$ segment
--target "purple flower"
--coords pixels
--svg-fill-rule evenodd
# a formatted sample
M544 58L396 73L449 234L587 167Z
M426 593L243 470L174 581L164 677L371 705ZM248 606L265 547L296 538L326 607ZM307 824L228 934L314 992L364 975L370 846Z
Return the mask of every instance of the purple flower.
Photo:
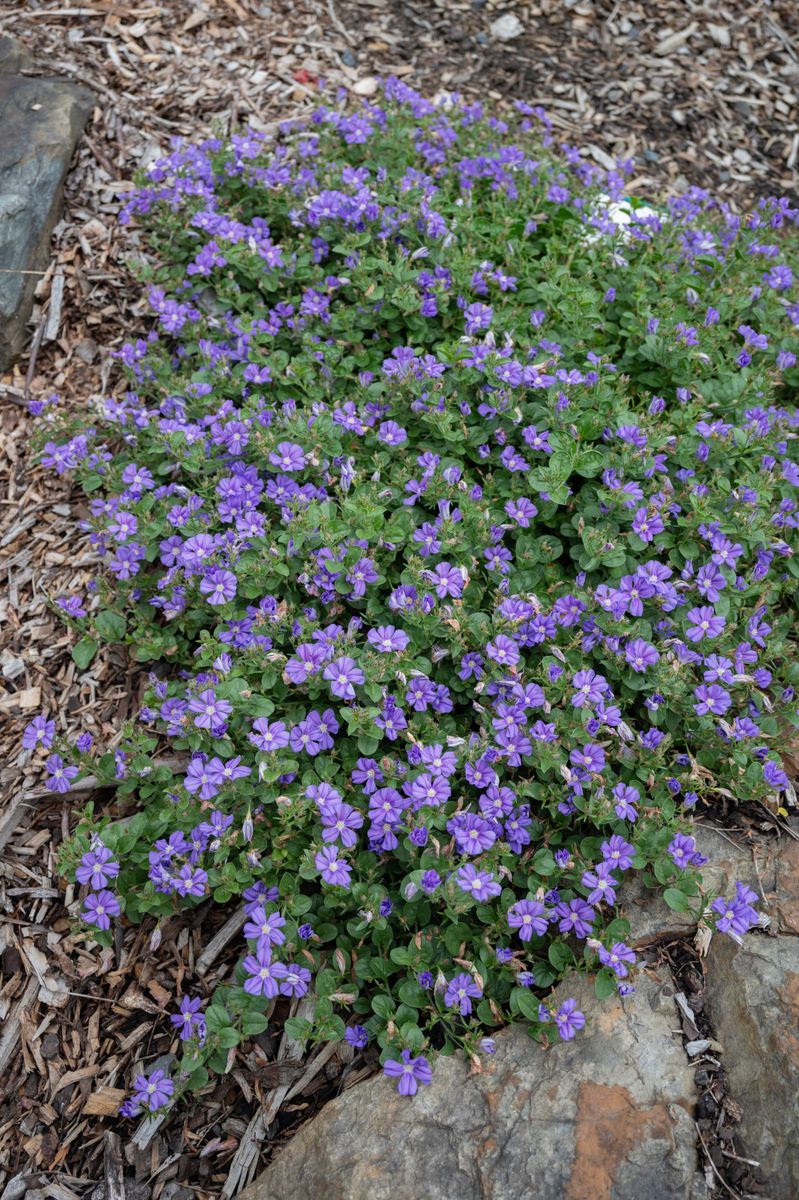
M286 966L279 962L272 962L270 949L258 949L255 955L247 956L243 962L243 968L247 976L244 983L244 989L248 994L257 996L262 995L268 998L272 999L278 995L279 983L286 975Z
M575 899L568 902L561 902L554 908L554 917L558 919L558 929L565 934L573 933L579 938L586 938L591 932L596 919L596 910L583 899Z
M611 904L615 903L618 881L612 872L613 868L611 862L605 861L598 864L593 871L589 870L584 872L581 881L583 887L589 888L588 903L593 904L605 902Z
M217 698L215 692L211 689L206 689L189 699L189 711L196 713L194 723L196 727L212 730L224 722L226 718L232 713L232 706L229 701Z
M509 928L517 930L521 941L529 941L534 933L540 937L546 932L548 925L547 919L544 915L545 909L543 904L535 900L524 899L517 902L508 910L507 919Z
M326 846L315 855L315 866L321 872L322 878L326 883L334 886L349 887L351 880L351 866L343 859L339 858L338 849L334 846Z
M46 768L49 774L45 784L50 791L63 794L69 791L71 782L79 773L79 767L72 765L65 765L60 755L52 753L46 761Z
M49 719L44 715L39 715L24 728L22 739L22 745L24 749L33 749L40 745L45 749L49 750L52 746L56 730L55 721Z
M625 650L625 659L635 672L644 673L648 667L656 665L659 659L659 654L656 648L642 639L638 638L629 643Z
M781 790L789 787L789 780L785 771L776 763L771 760L767 760L763 765L762 771L764 780L768 785L776 790Z
M277 901L279 894L278 887L268 887L264 882L260 880L243 891L242 896L245 902L244 910L247 915L252 915L256 909Z
M427 1059L423 1056L412 1058L410 1050L406 1049L401 1052L400 1060L388 1059L384 1065L384 1073L387 1077L398 1079L397 1090L401 1095L408 1096L416 1094L419 1084L428 1085L432 1082L432 1071Z
M386 421L382 422L378 430L378 440L389 446L393 446L400 445L407 440L407 432L394 421Z
M222 605L232 600L236 594L236 576L231 572L220 568L216 568L204 575L200 583L200 592L207 597L209 603L213 605Z
M554 1018L560 1037L564 1040L571 1040L577 1032L585 1026L585 1016L577 1007L577 1001L573 998L566 999L555 1014Z
M463 575L460 568L455 567L447 561L442 561L433 570L424 572L424 577L433 587L437 595L441 598L451 597L458 598L462 595L464 585Z
M263 752L273 752L284 748L289 745L289 733L283 721L271 723L264 718L258 718L253 723L253 732L248 735L249 741Z
M185 995L181 1000L178 1013L170 1015L170 1021L179 1033L180 1040L185 1041L196 1035L203 1041L205 1036L205 1017L200 1011L202 1002L199 997L191 998Z
M299 998L307 994L311 978L311 971L297 963L290 963L284 969L284 974L279 986L280 994L295 998Z
M607 682L604 677L589 669L576 672L572 680L572 686L576 689L570 701L573 707L578 708L588 705L593 707L601 701L608 687Z
M647 508L642 507L637 510L634 517L632 527L633 532L646 543L651 543L657 535L664 532L665 527L661 518L657 513L651 514Z
M525 496L516 500L508 501L505 505L505 512L522 528L529 528L531 522L538 512L537 506Z
M110 926L110 918L118 916L121 911L119 901L113 893L107 890L102 890L87 896L84 902L84 909L81 915L84 921L89 924L94 925L100 930L108 930Z
M356 1049L364 1049L367 1045L369 1041L369 1036L365 1027L359 1024L345 1028L345 1039L349 1045Z
M574 765L594 774L600 774L605 768L605 753L601 746L586 743L581 749L573 749L570 754L570 762Z
M267 949L273 945L282 945L285 941L285 936L281 929L286 923L284 918L278 913L267 914L262 906L257 906L249 911L249 919L243 928L243 936L248 939L257 939L257 950Z
M711 909L717 914L716 927L719 931L724 932L740 943L743 935L760 920L754 905L757 901L757 895L748 887L739 881L736 885L736 894L733 900L729 901L719 898L712 902Z
M489 658L503 666L513 667L519 662L520 653L516 643L506 636L501 634L495 637L493 641L489 641L486 646L486 652Z
M437 871L430 869L423 874L421 881L421 885L422 889L426 894L430 895L437 889L441 882L441 878Z
M409 643L409 637L403 632L390 625L383 625L369 631L367 635L367 641L380 653L394 653L404 651Z
M698 702L694 707L694 711L699 715L723 715L731 705L731 695L717 684L701 684L695 689L694 694Z
M697 851L694 837L681 834L676 834L666 848L676 866L682 870L692 865L701 866L707 861L706 857Z
M483 994L482 988L476 984L470 975L465 973L460 973L449 981L445 992L444 1001L448 1007L458 1007L461 1016L468 1016L472 1011L472 999L481 999Z
M470 894L478 901L482 903L501 894L501 885L493 880L493 873L479 871L470 863L458 869L455 876L458 887L463 891Z
M208 878L207 873L200 868L194 868L189 864L185 864L178 871L173 879L173 886L175 891L182 896L190 895L196 897L204 896Z
M358 841L355 831L363 825L363 815L357 810L342 801L325 805L321 810L321 819L323 827L322 837L324 841L330 842L340 840L344 847L354 847Z
M497 839L497 830L495 824L476 814L467 812L462 812L457 814L447 823L447 831L454 836L459 850L463 853L477 855L490 848ZM449 793L449 787L443 779L435 779L431 781L434 786L445 786Z
M705 638L715 638L722 632L726 624L726 620L723 616L717 615L711 606L700 606L690 610L687 615L691 623L686 631L686 635L691 642L700 642Z
M354 699L356 694L353 685L361 685L366 681L363 672L354 659L348 656L343 656L336 659L327 666L324 671L324 678L330 682L332 694L343 699Z
M634 822L637 818L637 811L635 807L640 801L640 794L637 789L619 782L612 790L616 815L621 819L626 819Z
M601 844L601 851L604 859L613 867L623 871L628 869L632 864L636 849L619 835L614 835L609 839Z
M269 461L271 465L285 472L294 472L301 471L305 464L305 455L301 446L288 442L280 442L269 455Z
M143 1106L151 1112L156 1112L165 1105L174 1094L175 1086L173 1080L166 1076L165 1071L156 1069L149 1076L141 1075L137 1076L134 1082L134 1089L130 1100L132 1105L136 1106L137 1111Z
M605 966L609 966L620 979L628 976L628 965L634 964L636 960L635 952L623 942L616 942L608 949L602 945L598 951L600 960Z
M493 317L493 310L490 306L477 302L470 305L466 308L464 313L465 323L465 330L468 335L472 335L482 329L490 327Z
M76 878L79 883L90 886L93 890L99 890L106 887L110 879L115 878L119 873L120 867L109 848L97 843L94 848L83 855L81 861L76 870Z

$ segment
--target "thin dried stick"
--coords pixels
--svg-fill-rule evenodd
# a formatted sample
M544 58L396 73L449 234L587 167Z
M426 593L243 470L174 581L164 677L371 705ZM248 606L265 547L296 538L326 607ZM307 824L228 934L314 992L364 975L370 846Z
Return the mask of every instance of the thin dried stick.
M710 1155L709 1151L698 1124L694 1122L697 1134L704 1150L708 1162L719 1181L733 1199L734 1200L741 1200L740 1193L734 1190L724 1179L718 1170Z

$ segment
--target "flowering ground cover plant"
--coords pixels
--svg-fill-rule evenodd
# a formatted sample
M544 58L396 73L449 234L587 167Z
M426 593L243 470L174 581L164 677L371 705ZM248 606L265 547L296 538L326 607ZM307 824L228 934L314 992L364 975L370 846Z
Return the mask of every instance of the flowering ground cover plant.
M138 661L158 663L144 709L113 751L57 744L48 714L28 726L25 745L42 748L56 792L88 768L139 802L131 820L113 824L89 808L61 864L83 886L82 918L101 941L117 920L161 919L206 900L245 907L239 966L205 1009L196 995L177 996L172 1021L184 1045L173 1074L140 1075L124 1111L157 1110L231 1066L237 1046L308 995L314 1014L285 1021L298 1040L377 1041L385 1072L407 1096L429 1082L436 1052L491 1053L491 1030L517 1018L540 1037L572 1038L587 1020L572 1000L552 1005L551 987L575 966L595 970L598 999L631 990L636 958L615 905L624 877L635 870L674 907L739 938L757 919L751 890L713 899L703 888L689 815L722 796L793 803L778 746L797 721L795 615L799 313L793 271L799 213L778 199L741 218L697 189L659 210L620 204L628 166L602 173L570 146L556 147L544 113L523 105L502 121L454 96L434 105L393 79L378 102L350 111L341 99L269 140L254 132L180 148L149 170L126 213L146 225L159 266L148 268L153 330L120 352L130 389L79 426L59 416L56 400L39 403L45 463L77 474L90 498L92 539L109 564L88 594L56 602L81 633L74 657L87 666L101 641L124 642ZM158 764L166 747L186 760L182 773Z

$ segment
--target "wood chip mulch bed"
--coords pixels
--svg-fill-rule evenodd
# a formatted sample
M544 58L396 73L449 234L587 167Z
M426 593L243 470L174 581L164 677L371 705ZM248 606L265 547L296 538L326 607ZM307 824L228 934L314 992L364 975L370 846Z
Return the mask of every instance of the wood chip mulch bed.
M34 54L37 74L60 74L91 86L98 101L67 182L66 202L31 321L31 352L0 380L0 1080L0 1199L206 1200L231 1195L276 1145L332 1095L371 1071L370 1061L343 1054L298 1064L286 1042L265 1034L239 1053L233 1072L156 1129L114 1119L135 1064L169 1054L174 1045L168 1014L181 981L206 994L235 961L235 942L219 937L217 956L196 968L217 929L201 908L164 930L157 950L150 949L152 925L121 930L113 950L101 950L73 925L75 889L57 876L56 854L82 805L90 798L117 813L114 795L82 789L61 798L43 792L39 769L19 747L23 724L44 708L56 717L61 733L88 729L105 743L138 705L143 675L116 649L105 649L85 672L70 659L71 637L48 606L51 597L84 589L98 563L77 525L86 508L69 483L32 464L25 401L58 392L75 410L124 386L106 353L143 330L143 303L125 262L140 252L135 228L120 229L115 220L134 170L163 154L174 137L194 139L250 122L258 128L317 103L320 79L368 93L372 76L394 73L431 95L443 88L498 102L521 98L546 107L562 140L580 145L600 165L634 155L638 169L630 189L644 195L673 192L692 184L709 187L740 207L775 191L797 196L799 53L795 4L660 0L657 4L555 0L499 5L478 0L166 0L122 5L109 0L0 2L0 32L16 37ZM520 35L502 42L490 30L508 12L518 17Z

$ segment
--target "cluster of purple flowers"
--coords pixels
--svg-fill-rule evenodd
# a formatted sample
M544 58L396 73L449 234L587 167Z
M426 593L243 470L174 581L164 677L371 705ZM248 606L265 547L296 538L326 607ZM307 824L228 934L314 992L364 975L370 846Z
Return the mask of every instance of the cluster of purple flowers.
M111 852L96 838L92 847L83 854L75 872L77 882L91 889L84 901L83 920L101 930L109 930L112 918L120 915L121 910L119 900L107 885L119 875L120 865Z
M404 1095L431 1081L422 1032L399 1041L365 989L391 978L432 1014L446 1010L447 1035L472 1046L486 1013L528 1012L569 1040L586 1022L573 1000L546 1007L556 963L584 958L623 996L637 957L609 922L627 871L647 867L690 896L704 860L684 816L724 787L794 796L773 740L781 722L797 723L788 608L797 572L791 537L799 522L798 416L774 381L796 384L799 308L778 242L799 212L775 199L743 219L696 188L661 212L632 210L622 243L611 215L630 165L602 174L569 146L556 152L544 113L520 103L515 118L496 120L458 97L440 108L391 79L384 100L352 115L324 104L305 124L285 126L274 151L254 131L173 151L129 200L127 216L191 231L191 247L148 295L157 328L119 352L131 390L106 404L101 426L47 444L45 462L92 475L87 527L109 570L138 655L175 661L170 678L154 677L130 749L149 756L156 735L188 762L147 804L153 820L123 867L138 914L244 895L246 950L236 980L239 1010L306 995L318 970L339 972L341 988L320 998L319 1021L358 1048L381 1035L386 1071ZM546 214L555 211L581 264L570 284L539 281ZM713 902L715 927L736 937L757 920L742 884L733 902ZM78 868L95 897L106 897L113 854L93 844ZM185 997L173 1022L183 1038L212 1044L197 1003ZM61 606L78 627L102 632L102 618L78 596ZM472 261L472 234L491 210L492 260ZM24 733L26 748L53 749L54 723L41 716ZM53 789L65 792L79 770L56 753L47 760ZM354 997L358 1025L336 1019L329 995ZM102 898L85 918L105 930L113 913ZM269 216L244 220L255 188ZM372 163L378 132L394 151ZM129 750L117 769L143 773Z

